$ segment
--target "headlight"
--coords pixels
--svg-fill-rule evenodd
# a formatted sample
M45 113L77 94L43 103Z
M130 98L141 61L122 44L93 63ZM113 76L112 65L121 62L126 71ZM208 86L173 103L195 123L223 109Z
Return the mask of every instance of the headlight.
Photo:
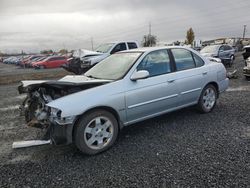
M61 116L62 111L56 108L52 108L51 106L50 110L50 114L53 118L54 117L60 118Z
M61 117L61 115L62 111L59 109L51 107L50 110L50 120L51 122L55 122L60 125L72 124L74 121L76 116Z

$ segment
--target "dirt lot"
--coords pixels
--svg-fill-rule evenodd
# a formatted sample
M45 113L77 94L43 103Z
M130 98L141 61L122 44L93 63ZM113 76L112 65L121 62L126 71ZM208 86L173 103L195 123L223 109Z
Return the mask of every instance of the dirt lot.
M62 68L51 69L37 70L29 68L21 68L18 66L11 65L0 63L0 85L16 83L22 81L20 80L35 79L48 79L59 78L69 74L69 73Z
M53 146L49 145L15 150L11 149L12 141L27 140L37 137L41 132L33 128L27 128L24 123L23 118L19 117L18 106L25 96L17 94L17 84L6 85L0 85L0 187L118 187L243 187L250 187L250 83L245 80L242 74L243 61L241 57L237 56L234 67L239 70L239 78L231 81L229 90L221 95L217 106L212 113L201 115L193 108L188 108L124 128L115 146L106 152L99 155L90 157L82 154L72 145L68 146ZM34 70L27 70L33 74ZM3 70L0 69L2 77Z

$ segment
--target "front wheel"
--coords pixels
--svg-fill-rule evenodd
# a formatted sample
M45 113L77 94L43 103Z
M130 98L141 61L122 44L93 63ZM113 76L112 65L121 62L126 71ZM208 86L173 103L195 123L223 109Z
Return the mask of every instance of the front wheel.
M118 134L118 123L116 119L113 114L107 111L103 110L96 110L82 116L78 122L75 129L74 134L75 143L79 150L84 153L89 155L93 155L104 151L111 147L114 143L117 138Z
M212 111L215 106L217 101L218 95L217 89L211 84L208 84L203 90L199 99L199 101L197 105L199 111L203 113L207 113Z

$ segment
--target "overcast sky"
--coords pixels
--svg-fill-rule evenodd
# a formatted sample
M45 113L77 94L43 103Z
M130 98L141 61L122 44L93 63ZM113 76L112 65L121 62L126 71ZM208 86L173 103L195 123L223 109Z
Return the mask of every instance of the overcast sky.
M169 42L177 40L185 40L186 30L191 26L195 33L196 39L206 40L221 37L237 37L242 36L244 24L248 25L248 30L245 37L250 37L250 0L155 0L72 0L0 0L0 51L9 52L17 52L23 50L27 52L34 51L39 51L43 49L51 49L56 50L64 48L71 49L77 49L82 48L91 49L91 36L93 39L95 48L101 43L122 40L136 40L140 43L143 35L149 33L149 22L151 22L152 28L152 34L156 35L159 41L164 41Z

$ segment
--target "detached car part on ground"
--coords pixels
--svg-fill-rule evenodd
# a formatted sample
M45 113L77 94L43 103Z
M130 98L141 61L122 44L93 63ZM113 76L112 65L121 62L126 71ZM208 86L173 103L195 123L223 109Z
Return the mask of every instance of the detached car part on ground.
M250 58L249 58L245 61L246 63L246 65L243 69L243 75L247 78L245 79L250 80Z
M221 45L212 45L204 47L200 52L204 57L208 57L217 58L221 59L221 62L225 65L229 65L229 67L231 67L235 58L235 49L228 45L225 44Z
M137 42L131 41L129 42L124 42L106 43L99 46L96 50L97 51L81 50L76 50L72 58L68 60L70 62L67 64L62 66L64 69L68 71L78 75L82 74L104 59L113 54L120 51L124 51L125 50L138 48L138 46Z
M250 80L250 46L245 46L244 48L245 52L243 54L242 52L243 59L244 57L245 65L246 65L243 69L243 73L247 80Z
M121 52L112 55L107 58L95 66L83 75L79 76L67 76L57 81L23 81L21 86L18 88L20 93L27 93L27 97L23 103L21 108L25 116L28 125L45 129L47 130L46 139L51 139L54 144L64 144L75 143L78 148L84 153L89 154L96 154L110 148L114 143L117 138L119 131L125 126L169 112L193 105L196 105L201 112L206 113L212 111L215 106L220 93L224 91L228 88L229 81L226 77L226 72L225 68L222 64L212 62L202 57L195 51L191 49L182 47L166 47L162 48L144 48Z

